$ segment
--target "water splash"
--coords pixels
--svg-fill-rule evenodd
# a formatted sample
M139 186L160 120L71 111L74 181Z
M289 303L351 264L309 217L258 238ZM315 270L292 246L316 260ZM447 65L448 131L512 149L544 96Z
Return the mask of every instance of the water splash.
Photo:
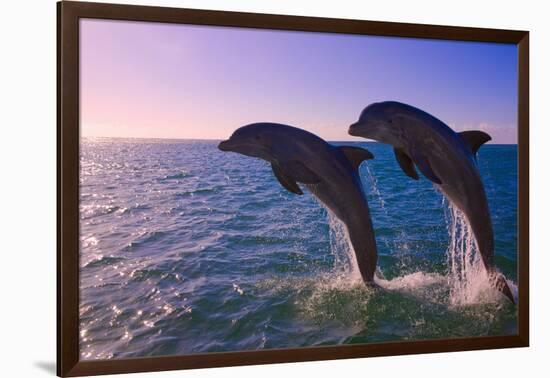
M449 246L446 252L448 269L448 282L450 293L450 303L452 306L472 304L482 302L492 302L498 299L498 295L492 286L488 275L483 265L479 251L472 231L465 215L449 201L443 198L443 202L449 237Z
M392 218L386 207L386 203L381 191L380 192L378 181L372 169L369 165L365 164L360 166L360 177L364 188L371 188L369 193L373 196L382 214L377 214L376 219L373 219L373 222L378 222L378 217L382 216L383 220L379 223L384 224L392 223ZM390 237L386 236L381 236L377 237L377 243L381 242L386 249L398 252L397 256L400 260L401 267L404 268L409 264L405 257L410 251L410 247L404 230L400 230ZM383 277L382 271L377 267L377 275Z
M378 188L378 182L375 175L372 173L371 168L365 164L360 167L360 171L366 172L366 174L360 174L361 182L362 180L363 187L366 187L365 177L370 181L370 186L369 186L377 201L386 218L388 218L389 214L385 206L386 204L381 192Z
M334 257L334 270L337 280L344 280L353 283L358 281L362 281L354 250L349 237L346 227L343 222L338 219L328 208L327 213L329 228L330 229L329 233L330 249L331 253Z

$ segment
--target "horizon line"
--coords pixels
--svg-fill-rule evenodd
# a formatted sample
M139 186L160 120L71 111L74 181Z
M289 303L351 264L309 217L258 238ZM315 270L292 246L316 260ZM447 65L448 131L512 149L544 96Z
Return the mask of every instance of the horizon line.
M183 137L179 138L157 137L142 137L120 136L80 136L80 139L91 139L95 138L112 139L122 139L145 140L151 140L174 141L182 140L189 141L209 141L213 142L226 140L222 138L219 139L215 138L185 138ZM386 144L381 142L374 140L362 138L362 140L358 139L348 140L324 140L327 142L345 143L346 142L356 142L373 143ZM497 143L490 141L486 145L516 145L519 143Z

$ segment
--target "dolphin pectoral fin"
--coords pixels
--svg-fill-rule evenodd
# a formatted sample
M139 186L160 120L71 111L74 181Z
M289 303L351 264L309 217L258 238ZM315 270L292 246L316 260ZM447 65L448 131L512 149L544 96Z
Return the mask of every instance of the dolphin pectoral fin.
M428 160L425 156L418 154L414 154L413 159L415 163L419 169L423 174L426 177L433 182L437 184L442 184L442 182L436 174L434 173L432 168Z
M490 135L482 131L473 130L475 131L467 131L458 133L459 136L470 149L475 156L481 146L492 139Z
M314 172L299 161L293 160L284 163L281 167L285 174L293 179L293 180L307 184L317 184L321 182L320 177Z
M296 194L301 195L303 195L303 192L297 184L296 181L284 174L279 166L273 163L272 164L272 168L275 176L283 187L289 191Z
M395 156L399 165L406 175L410 177L415 180L418 180L419 178L418 174L415 168L412 160L402 149L394 148Z
M338 147L344 154L354 169L358 169L360 165L363 161L373 159L374 155L369 151L367 149L355 147L345 146L341 146L343 147Z

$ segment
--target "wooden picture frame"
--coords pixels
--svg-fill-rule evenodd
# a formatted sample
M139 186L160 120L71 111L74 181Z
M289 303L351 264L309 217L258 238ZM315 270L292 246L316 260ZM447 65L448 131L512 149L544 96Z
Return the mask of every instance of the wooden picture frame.
M62 376L76 376L229 366L320 360L473 350L495 348L524 347L529 346L529 32L519 31L352 20L168 8L64 1L57 4L58 25L57 106L57 311L57 375ZM300 31L437 39L446 40L489 42L515 44L518 48L518 212L518 335L364 344L197 354L191 355L88 361L79 358L79 87L79 20L84 18L111 20L122 20Z

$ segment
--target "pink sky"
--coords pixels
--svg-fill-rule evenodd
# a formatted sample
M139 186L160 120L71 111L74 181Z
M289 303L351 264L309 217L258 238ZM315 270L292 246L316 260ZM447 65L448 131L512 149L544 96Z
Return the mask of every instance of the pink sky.
M81 23L81 132L83 136L164 138L225 139L240 125L263 121L284 123L307 129L328 140L357 140L347 134L347 126L354 121L365 106L375 101L394 100L405 102L430 112L456 130L479 129L489 131L496 143L516 143L516 104L517 52L514 45L311 33L84 19Z

